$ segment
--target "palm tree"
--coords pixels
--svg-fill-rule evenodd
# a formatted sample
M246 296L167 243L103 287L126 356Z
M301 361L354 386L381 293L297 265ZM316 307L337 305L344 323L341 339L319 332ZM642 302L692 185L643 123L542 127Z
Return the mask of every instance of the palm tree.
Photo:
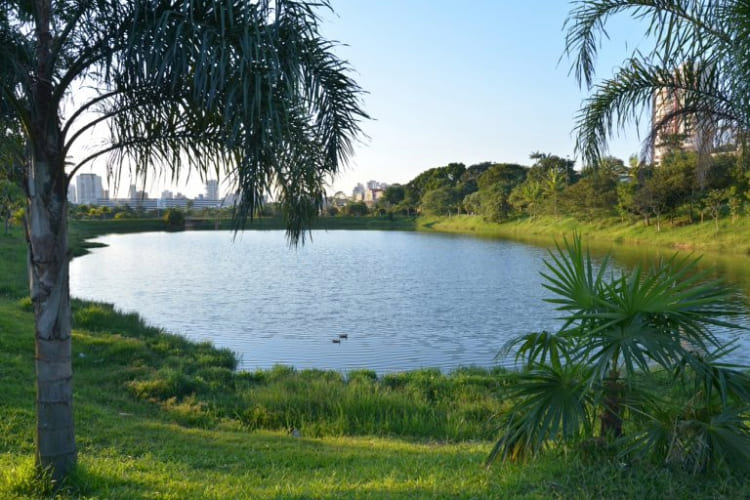
M325 181L346 161L359 130L358 122L366 116L359 104L360 87L348 76L348 66L331 52L334 44L319 35L317 7L329 8L328 1L264 0L241 2L226 0L29 0L0 0L0 116L12 115L21 125L27 144L26 192L30 287L36 323L37 422L37 464L60 480L76 462L72 401L71 334L67 242L67 188L74 173L95 160L105 161L116 178L124 167L143 177L150 168L177 179L188 168L196 168L202 177L213 171L233 180L239 193L237 228L256 211L269 191L282 204L290 242L304 241L304 230L323 202ZM74 145L87 141L92 130L108 129L109 140L69 166L67 162Z
M552 200L553 210L553 215L557 218L558 212L558 199L560 194L564 189L567 183L564 175L558 169L551 169L546 174L544 178L544 184L543 186L544 194Z
M553 295L547 300L563 313L563 326L556 332L529 333L514 339L506 347L506 352L514 351L525 368L515 389L516 404L503 419L502 434L489 458L516 459L539 451L554 440L569 442L596 437L603 439L628 439L630 450L638 449L655 457L702 469L725 460L731 466L746 466L750 457L750 431L743 421L750 407L750 378L744 370L719 362L730 348L710 330L715 326L731 326L725 319L741 310L733 298L733 291L696 268L697 259L676 256L648 270L640 268L617 274L609 269L606 257L597 267L578 237L550 253L544 285ZM654 388L655 373L670 376L679 391L668 398ZM631 421L630 436L625 436L625 420ZM676 444L697 453L677 452Z
M510 201L514 205L522 209L525 208L531 220L535 219L538 204L542 198L543 192L543 188L541 182L528 179L511 191Z
M577 148L588 165L595 165L606 147L608 138L631 122L637 122L643 111L654 105L654 96L658 94L680 95L680 105L668 112L652 126L647 141L647 147L670 133L670 125L678 118L693 124L701 138L699 147L705 154L718 142L731 141L743 146L750 126L750 103L747 98L750 82L750 37L750 4L741 0L591 0L577 1L567 21L566 53L574 59L572 70L580 84L594 90L585 101L576 119ZM647 35L654 43L651 51L634 51L612 77L594 83L595 63L601 37L606 37L606 24L614 15L629 14L643 23Z

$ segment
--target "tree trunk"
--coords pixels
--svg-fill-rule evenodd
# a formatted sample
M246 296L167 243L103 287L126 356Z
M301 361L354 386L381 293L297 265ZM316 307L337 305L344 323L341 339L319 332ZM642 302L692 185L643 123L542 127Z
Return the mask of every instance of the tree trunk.
M59 480L69 473L76 460L72 403L71 316L69 292L69 274L67 250L67 220L66 181L62 165L47 161L45 151L36 151L28 180L29 186L27 228L30 292L35 314L35 329L37 396L36 462L40 468L49 469L54 479ZM50 149L55 149L56 144L52 144Z
M604 403L600 420L601 425L600 430L601 437L619 438L623 435L622 426L623 422L622 409L622 403L624 387L619 379L619 375L616 370L612 370L609 375L604 381Z
M71 319L67 246L67 184L59 118L59 102L55 101L53 89L54 81L50 50L52 39L50 32L51 0L34 0L36 27L36 65L32 88L30 144L31 160L26 177L27 203L26 231L28 246L28 266L31 298L35 315L35 332L37 395L36 462L38 467L49 472L55 481L63 479L75 465L77 457L74 434L72 386L72 364Z
M36 463L43 469L49 469L54 479L58 480L66 476L76 462L72 400L71 317L69 291L69 276L67 250L67 232L65 191L61 188L40 192L44 187L63 182L51 182L50 165L43 162L35 162L29 183L35 190L29 197L27 228L30 287L35 316L35 329L37 400Z

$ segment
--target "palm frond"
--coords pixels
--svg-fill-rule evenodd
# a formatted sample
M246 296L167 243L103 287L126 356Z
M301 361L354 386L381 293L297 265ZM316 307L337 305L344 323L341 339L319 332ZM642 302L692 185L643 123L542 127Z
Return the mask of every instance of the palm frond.
M109 154L108 166L118 179L124 169L144 179L152 171L177 181L188 172L223 177L239 195L235 211L237 229L258 211L266 198L273 198L283 205L290 243L297 244L323 204L325 186L352 154L353 143L361 133L359 122L368 118L360 105L362 90L351 77L348 65L334 54L334 43L319 35L317 11L331 6L326 2L284 0L237 3L231 0L141 0L134 2L71 0L68 14L60 24L56 57L60 64L56 99L61 99L72 83L87 78L97 81L99 94L78 107L88 113L73 113L63 128L67 136L65 151L88 130L102 123L110 129L110 141L90 154L76 167ZM80 124L93 110L99 116Z
M554 334L546 331L534 332L516 337L508 341L502 348L498 354L498 357L507 357L511 352L515 352L515 361L517 362L523 358L527 370L536 365L550 363L553 367L558 368L562 365L570 361L569 346L569 341L563 333Z
M505 460L520 460L538 453L554 438L569 442L589 433L592 428L595 414L593 402L588 386L589 377L585 370L574 363L555 367L538 365L520 376L510 396L518 401L510 412L503 417L500 430L501 436L493 448L487 460L487 465L498 459Z
M705 47L715 38L722 40L727 38L720 26L715 26L716 12L721 4L717 2L696 2L691 0L581 0L576 2L564 26L566 32L565 55L575 58L571 70L580 84L584 84L590 88L593 83L596 59L600 45L600 39L608 36L605 26L609 18L620 14L627 13L644 24L644 35L653 37L656 47L662 60L680 60L679 56L691 47Z

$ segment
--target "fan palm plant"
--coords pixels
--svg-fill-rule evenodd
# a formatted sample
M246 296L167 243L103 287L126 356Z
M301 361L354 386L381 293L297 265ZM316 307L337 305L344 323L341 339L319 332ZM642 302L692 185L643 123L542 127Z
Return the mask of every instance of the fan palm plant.
M327 1L266 0L248 1L222 0L0 0L0 117L11 116L10 123L19 123L26 139L28 155L24 186L26 191L30 286L36 321L37 423L37 464L50 469L55 480L64 476L76 462L72 404L71 335L67 243L67 188L75 172L101 158L118 178L123 168L142 176L151 169L160 171L176 180L192 167L204 177L213 171L231 180L240 195L236 213L239 226L258 209L265 194L272 194L282 205L291 242L297 243L322 202L324 183L339 170L360 130L358 122L366 116L359 104L360 87L349 77L347 65L332 52L333 44L319 34L317 9L329 7ZM108 129L110 138L68 164L76 146L91 146L91 131Z
M548 300L563 313L562 326L557 332L530 333L512 340L504 349L523 361L524 372L513 396L518 403L504 418L501 437L489 457L513 459L537 452L554 441L569 442L596 436L602 439L630 438L630 449L646 450L664 459L678 455L674 443L686 441L686 429L693 429L711 455L704 454L697 462L705 465L708 456L724 458L725 443L738 447L737 454L750 457L750 434L739 416L747 410L750 399L750 378L737 367L720 363L720 358L730 350L712 331L712 327L734 327L726 319L742 310L732 291L697 268L697 259L676 256L648 269L637 267L628 273L611 271L606 257L598 266L583 247L579 236L567 241L545 262L544 287L553 294ZM651 389L655 372L670 377L681 390L672 395L657 397ZM632 436L626 436L624 424L628 416L634 421ZM679 398L678 411L666 411L674 401ZM656 428L669 431L658 439ZM720 429L712 423L723 422Z

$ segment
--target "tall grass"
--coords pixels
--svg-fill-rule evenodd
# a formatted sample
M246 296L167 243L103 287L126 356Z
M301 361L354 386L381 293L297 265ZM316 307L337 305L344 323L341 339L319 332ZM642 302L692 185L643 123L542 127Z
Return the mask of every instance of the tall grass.
M238 392L244 407L239 409L238 418L247 428L296 429L307 435L365 435L398 436L430 440L453 441L469 439L490 439L494 432L494 416L503 411L502 394L511 376L501 372L478 369L463 369L447 375L435 370L422 370L378 377L372 372L364 371L352 372L345 377L337 373L314 370L297 371L283 367L277 367L269 372L239 373Z

